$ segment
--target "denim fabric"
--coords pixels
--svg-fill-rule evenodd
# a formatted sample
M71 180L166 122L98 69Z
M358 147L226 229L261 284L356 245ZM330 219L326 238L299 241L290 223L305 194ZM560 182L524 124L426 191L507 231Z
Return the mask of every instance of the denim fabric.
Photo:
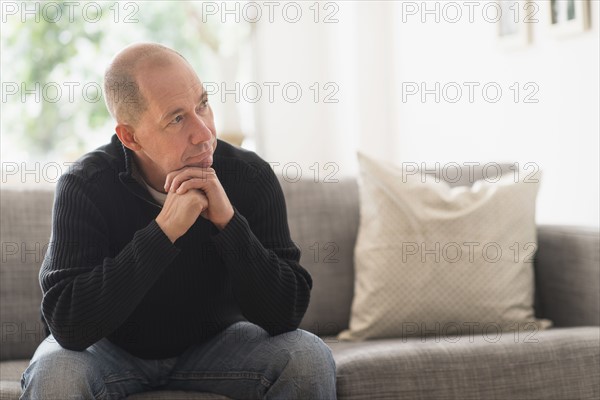
M269 336L267 332L257 325L245 321L235 323L205 343L191 346L178 357L156 360L145 360L133 356L104 338L81 352L64 349L50 336L40 344L20 380L23 391L22 399L121 399L133 393L155 390L181 390L218 393L234 399L336 399L336 375L335 362L329 348L318 336L300 329L275 336Z

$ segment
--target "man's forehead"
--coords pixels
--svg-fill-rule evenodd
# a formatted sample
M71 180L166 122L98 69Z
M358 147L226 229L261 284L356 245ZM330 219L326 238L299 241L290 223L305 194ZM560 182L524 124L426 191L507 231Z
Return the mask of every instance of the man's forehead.
M195 74L186 76L176 75L159 81L146 80L148 84L143 84L140 88L144 97L148 100L150 104L158 106L167 106L171 103L178 100L181 101L187 98L191 97L195 99L205 95L205 89L202 83Z
M192 85L186 90L171 96L163 96L151 101L150 108L156 116L157 120L161 121L171 116L187 109L191 105L195 106L206 98L207 94L200 82Z
M190 97L194 99L200 98L206 94L205 90L201 82L197 80L197 82L178 88L180 90L174 90L160 94L157 97L158 100L163 99L167 101L175 100L180 99L182 100Z
M203 86L195 71L189 63L178 56L170 55L167 57L154 56L143 61L136 65L135 71L136 79L141 85L147 89L155 88L162 91L169 87L181 88L186 85L190 87L199 85Z

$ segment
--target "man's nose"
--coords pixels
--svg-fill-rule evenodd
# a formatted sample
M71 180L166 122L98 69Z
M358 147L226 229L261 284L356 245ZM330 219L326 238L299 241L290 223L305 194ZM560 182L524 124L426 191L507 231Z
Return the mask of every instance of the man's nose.
M194 123L191 129L191 142L195 145L204 142L209 141L212 137L212 133L205 122L201 117L197 116L194 119Z

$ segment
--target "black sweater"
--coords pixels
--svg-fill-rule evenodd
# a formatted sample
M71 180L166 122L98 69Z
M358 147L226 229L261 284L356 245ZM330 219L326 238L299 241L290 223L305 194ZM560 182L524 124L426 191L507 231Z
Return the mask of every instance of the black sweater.
M132 177L132 153L113 135L110 143L83 156L57 183L53 213L52 237L40 272L40 281L43 292L42 319L62 347L80 351L105 337L135 356L147 359L169 358L181 354L188 346L205 341L234 322L247 320L259 325L273 335L296 329L308 306L312 281L308 272L299 265L300 251L290 238L284 197L278 181L269 164L252 152L240 149L219 140L213 159L213 167L234 209L234 217L221 232L209 220L199 217L189 231L172 244L154 220L161 209L145 188Z

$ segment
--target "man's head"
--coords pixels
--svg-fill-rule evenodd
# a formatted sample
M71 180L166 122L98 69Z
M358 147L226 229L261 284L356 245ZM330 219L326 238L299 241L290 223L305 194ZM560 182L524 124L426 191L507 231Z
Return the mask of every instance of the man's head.
M106 71L104 88L107 107L117 123L115 130L122 143L134 152L136 160L146 181L156 189L161 189L167 173L188 166L208 167L212 165L212 156L217 145L213 114L201 82L188 62L178 53L164 46L154 43L141 43L128 46L116 55Z

